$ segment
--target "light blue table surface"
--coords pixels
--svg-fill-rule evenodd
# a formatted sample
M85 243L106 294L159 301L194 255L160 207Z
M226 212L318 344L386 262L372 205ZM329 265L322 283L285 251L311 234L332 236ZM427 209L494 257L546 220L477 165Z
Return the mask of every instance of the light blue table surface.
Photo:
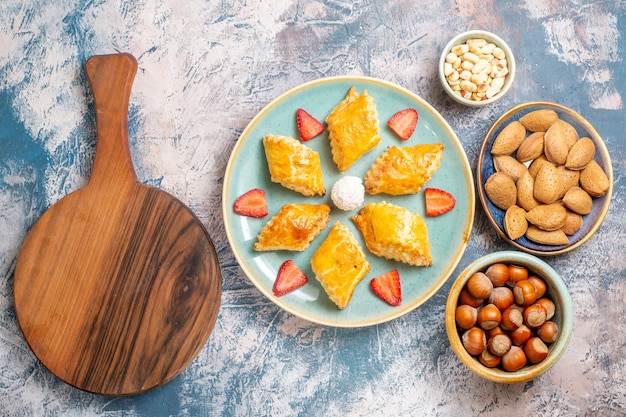
M0 3L0 414L10 416L294 416L467 416L471 415L626 416L626 246L625 195L626 4L622 1L473 1L425 2L404 0L326 1L237 0L83 1L64 2L4 0ZM555 101L580 112L596 127L611 153L615 180L613 200L604 223L585 245L567 254L546 258L567 283L575 307L574 329L570 345L558 363L541 377L526 383L502 385L483 380L465 368L450 349L444 326L444 306L451 279L424 305L402 317L384 324L356 329L341 329L309 323L281 310L260 293L242 273L229 247L221 215L221 193L227 160L240 134L257 112L282 93L305 82L334 75L366 75L395 83L416 93L437 108L456 132L474 168L480 143L491 123L508 108L529 100ZM96 145L93 106L83 67L88 56L127 51L136 56L140 67L132 89L129 120L130 146L139 179L176 195L198 215L211 234L222 266L223 292L218 322L202 352L178 378L141 396L105 398L82 392L55 378L31 353L17 325L12 292L15 261L29 228L50 205L88 182ZM441 89L435 68L442 48L456 33L470 29L490 30L507 41L516 55L517 75L508 95L493 105L474 110L454 103ZM482 254L511 248L491 229L481 208L477 207L473 233L454 275Z

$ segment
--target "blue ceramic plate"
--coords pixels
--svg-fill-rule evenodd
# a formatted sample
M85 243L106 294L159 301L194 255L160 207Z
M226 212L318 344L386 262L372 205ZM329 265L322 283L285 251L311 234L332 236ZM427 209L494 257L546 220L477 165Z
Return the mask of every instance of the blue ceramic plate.
M479 155L477 167L477 185L479 197L482 206L490 221L500 236L513 246L532 254L546 256L561 254L572 250L581 245L591 237L600 226L609 209L613 187L613 172L609 152L601 137L592 125L578 113L566 107L556 103L536 101L520 104L508 110L494 122L486 135ZM583 226L577 233L570 237L567 245L546 245L535 243L524 236L514 241L510 240L504 230L503 222L505 211L493 205L486 196L484 189L485 182L495 171L493 160L490 153L494 140L501 131L509 122L517 120L529 112L542 109L552 109L558 114L560 119L570 123L577 131L580 138L587 137L593 141L596 147L595 160L603 169L609 178L610 188L604 196L593 199L592 211L587 215L583 216Z
M225 173L223 192L223 214L228 240L239 265L255 286L274 303L297 316L316 323L338 327L358 327L372 325L394 319L414 309L430 298L446 281L456 266L466 247L473 223L475 204L472 172L462 146L453 131L439 113L423 100L407 90L387 82L365 77L332 77L307 83L285 93L269 104L249 123L232 151ZM368 251L360 233L351 220L356 211L344 212L334 207L329 196L332 185L344 175L363 177L376 158L390 145L408 146L420 143L431 143L442 142L445 146L441 166L427 186L440 188L452 193L457 199L456 208L440 217L426 218L423 191L411 196L366 195L365 203L385 200L404 207L421 215L427 222L434 266L428 267L415 267L377 257ZM300 106L322 122L353 85L360 93L364 88L375 99L379 116L382 140L377 146L341 175L333 162L326 132L305 143L320 154L326 193L325 197L305 197L271 182L261 138L267 134L279 134L299 138L295 115ZM359 284L349 305L341 311L329 299L310 268L310 259L337 220L349 227L359 241L371 265L371 271ZM324 203L332 206L331 219L328 225L304 252L277 251L273 252L254 252L253 246L260 229L286 203ZM401 277L403 297L401 307L391 307L374 295L369 286L372 277L397 268ZM309 283L297 290L281 297L274 297L272 288L279 267L286 259L292 259L309 278ZM267 193L269 216L259 219L241 216L233 212L233 204L238 196L253 188L263 188ZM386 125L386 121L397 111L411 106L418 111L419 119L414 135L407 141L400 140Z

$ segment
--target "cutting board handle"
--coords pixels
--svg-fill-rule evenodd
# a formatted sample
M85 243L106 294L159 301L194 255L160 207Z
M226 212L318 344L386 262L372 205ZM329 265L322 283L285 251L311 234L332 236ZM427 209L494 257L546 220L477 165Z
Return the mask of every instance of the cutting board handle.
M128 108L131 89L138 66L136 59L128 53L93 56L87 60L85 66L86 74L93 93L95 107L97 132L96 153L90 184L107 181L113 184L123 182L136 182L137 178L130 153L128 142Z

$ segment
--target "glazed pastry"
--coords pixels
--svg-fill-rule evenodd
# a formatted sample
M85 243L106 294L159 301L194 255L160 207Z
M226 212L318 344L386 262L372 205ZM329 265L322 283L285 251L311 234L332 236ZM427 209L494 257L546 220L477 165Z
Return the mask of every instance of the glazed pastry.
M279 211L261 230L254 245L256 251L284 250L293 251L304 251L314 239L326 226L330 219L330 206L323 204L319 205L307 204L286 204Z
M263 143L270 173L271 181L280 184L286 188L300 193L306 196L313 196L315 195L324 196L326 191L324 186L319 154L297 140L291 137L278 135L266 135L263 139Z
M434 144L420 144L413 146L400 148L395 146L390 147L382 153L372 165L365 176L365 191L371 195L381 193L396 195L412 194L419 191L424 184L428 182L439 167L443 153L444 145L440 143Z
M432 266L432 261L426 223L417 213L413 213L406 209L386 202L379 203L370 203L361 209L352 219L364 237L367 247L374 254L392 260L403 262L410 265L419 266Z
M311 259L311 266L316 278L320 282L330 299L336 304L339 309L343 309L349 304L357 285L370 270L370 266L355 237L346 226L336 222L325 240L315 252Z
M343 101L338 104L326 118L332 155L334 161L340 172L344 172L363 155L375 147L380 141L378 116L375 103L372 97L364 89L362 94L358 93L353 86Z

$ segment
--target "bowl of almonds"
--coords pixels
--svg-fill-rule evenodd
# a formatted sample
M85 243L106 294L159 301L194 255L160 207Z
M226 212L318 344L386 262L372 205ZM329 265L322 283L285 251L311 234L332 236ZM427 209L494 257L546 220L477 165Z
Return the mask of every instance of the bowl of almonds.
M480 202L489 220L500 236L517 248L533 254L545 256L565 253L581 245L591 237L600 226L609 209L613 187L613 172L609 153L600 135L588 121L575 111L557 103L536 101L518 105L508 110L494 122L486 135L478 157L476 180Z
M513 54L508 45L498 36L490 32L479 30L471 30L455 36L444 48L440 58L438 71L440 80L445 91L453 99L459 103L473 107L483 106L494 102L504 96L511 86L515 75L515 62Z
M447 298L445 312L446 331L452 348L457 357L475 374L492 381L502 383L516 383L530 380L544 373L556 363L565 351L571 338L574 314L571 298L565 284L557 272L546 262L533 255L519 251L501 251L488 254L474 261L463 270L453 283Z

